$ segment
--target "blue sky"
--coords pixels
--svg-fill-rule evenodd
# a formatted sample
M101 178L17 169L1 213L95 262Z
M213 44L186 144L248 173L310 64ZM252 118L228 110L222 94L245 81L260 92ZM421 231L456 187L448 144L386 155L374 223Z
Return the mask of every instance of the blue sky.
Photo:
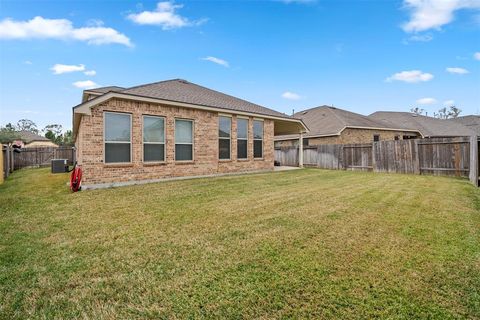
M35 121L40 128L55 122L71 129L71 108L80 102L82 90L91 86L119 85L124 87L173 78L181 78L287 113L326 104L365 114L380 110L408 111L412 106L419 106L430 113L452 103L463 110L462 114L477 114L480 110L480 0L332 1L178 1L174 2L142 1L1 1L0 5L0 124L27 118Z

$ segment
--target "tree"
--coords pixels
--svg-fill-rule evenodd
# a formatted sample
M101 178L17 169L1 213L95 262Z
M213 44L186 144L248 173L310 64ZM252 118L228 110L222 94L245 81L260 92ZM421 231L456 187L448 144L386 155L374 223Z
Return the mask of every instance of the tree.
M61 144L68 146L73 146L74 143L73 138L73 134L72 130L67 130L63 135L63 143Z
M418 115L422 115L425 111L424 109L417 107L413 107L410 109L411 113L413 113Z
M57 144L61 144L63 141L62 131L63 129L61 125L57 124L46 125L45 127L42 131L44 134L44 136L53 142Z
M448 113L449 118L457 118L462 111L462 110L458 108L455 106L450 106L450 109Z
M442 108L436 113L434 113L434 117L437 118L442 119L457 118L461 112L462 110L458 108L455 106L450 106L448 110L446 107Z
M36 124L31 120L27 119L22 119L17 122L16 129L18 131L28 131L38 134L39 131Z
M21 138L15 130L14 127L11 123L9 123L4 127L0 127L0 143L11 143L16 140L18 140Z

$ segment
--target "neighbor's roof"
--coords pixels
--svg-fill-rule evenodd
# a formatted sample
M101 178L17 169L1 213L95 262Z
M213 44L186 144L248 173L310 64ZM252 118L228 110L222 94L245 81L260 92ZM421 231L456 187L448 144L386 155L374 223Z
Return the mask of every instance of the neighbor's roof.
M28 143L35 141L50 141L48 138L44 137L29 131L21 131L17 132L20 138L23 142Z
M331 136L340 134L346 127L355 128L360 128L383 129L392 130L400 128L380 122L363 115L334 107L324 105L295 113L293 116L302 120L306 124L310 131L309 133L304 135L304 137ZM291 139L298 138L298 135L290 135L288 136L276 136L274 140ZM402 128L401 130L410 131L418 131L414 128L406 129Z
M387 125L394 125L403 128L411 128L413 127L420 131L424 137L437 137L460 136L469 136L475 134L474 132L463 125L455 122L431 117L413 114L414 113L404 112L379 111L367 116L371 119L385 123Z
M459 123L472 130L476 133L477 136L480 136L480 116L476 115L466 115L468 116L463 116L455 118L454 118L447 120L455 123Z

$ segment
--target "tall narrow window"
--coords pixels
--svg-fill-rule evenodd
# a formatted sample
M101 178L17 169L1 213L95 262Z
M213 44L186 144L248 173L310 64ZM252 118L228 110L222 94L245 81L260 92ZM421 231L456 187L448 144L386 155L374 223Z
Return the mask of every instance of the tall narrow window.
M165 132L164 119L163 117L149 116L143 116L143 156L144 162L160 162L165 161Z
M248 157L248 126L249 120L247 119L237 118L237 158L240 159L247 159Z
M119 113L105 112L104 115L104 123L105 163L118 163L131 162L131 115Z
M380 135L376 134L374 135L373 136L373 141L376 142L380 141Z
M191 120L175 119L175 161L189 161L193 160L193 121Z
M264 135L263 128L263 121L255 120L253 121L254 141L254 158L262 158L263 156L263 133Z
M231 141L231 118L229 117L220 116L219 119L219 159L230 159Z

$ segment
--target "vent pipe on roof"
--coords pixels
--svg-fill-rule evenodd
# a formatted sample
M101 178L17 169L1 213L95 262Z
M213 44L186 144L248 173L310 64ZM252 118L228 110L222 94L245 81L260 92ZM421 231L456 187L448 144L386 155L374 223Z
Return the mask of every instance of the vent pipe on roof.
M293 108L292 111L292 116L295 114L295 110Z

